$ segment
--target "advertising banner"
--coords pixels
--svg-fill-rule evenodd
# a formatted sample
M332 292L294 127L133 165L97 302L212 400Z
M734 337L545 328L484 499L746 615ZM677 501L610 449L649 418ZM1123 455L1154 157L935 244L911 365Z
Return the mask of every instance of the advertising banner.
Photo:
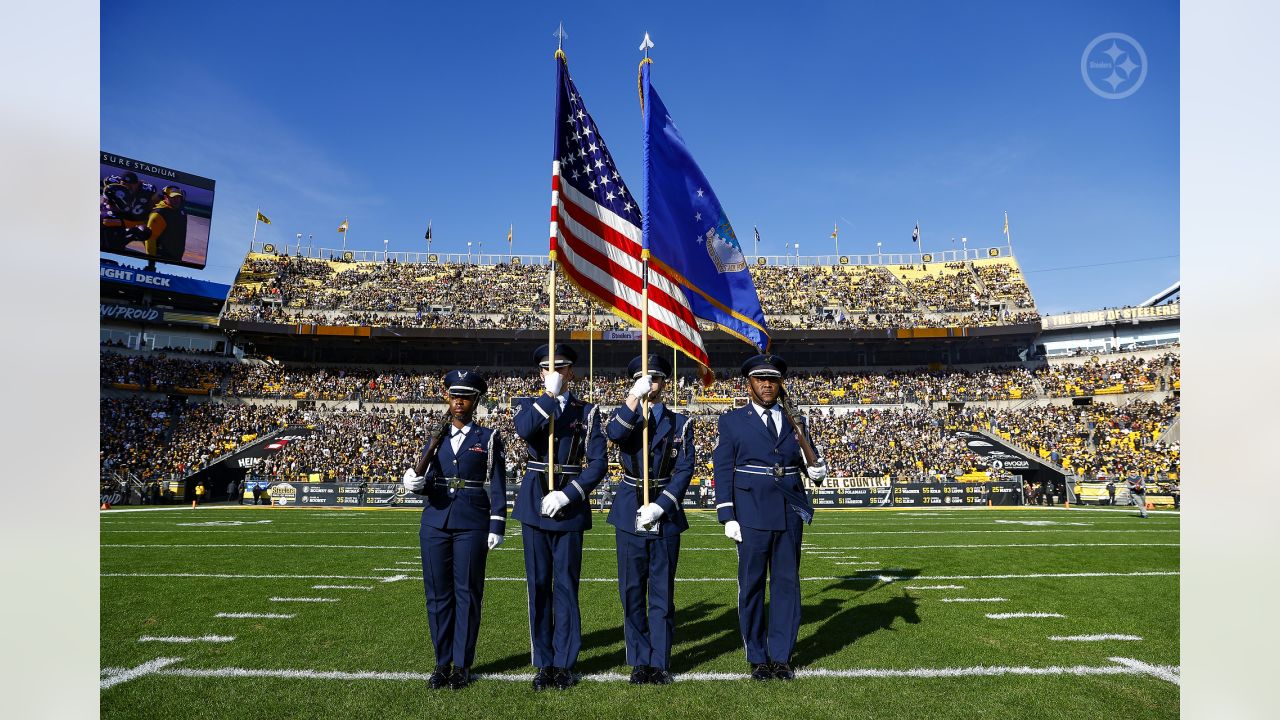
M979 458L981 464L993 470L1006 470L1016 474L1041 468L1041 464L1028 460L1026 456L1017 452L1008 445L976 432L959 430L953 432L955 437L963 441L969 450Z
M1020 486L1016 481L993 481L982 483L949 484L935 483L916 483L874 488L819 489L810 495L814 508L920 507L927 506L986 506L989 500L992 505L1021 505L1022 497ZM276 482L269 487L271 505L298 507L423 507L426 497L406 491L400 483L356 483ZM611 507L615 491L635 491L620 485L596 491L590 498L592 508L597 510ZM691 486L682 505L687 508L701 507L699 489ZM514 503L516 488L508 492L508 506Z

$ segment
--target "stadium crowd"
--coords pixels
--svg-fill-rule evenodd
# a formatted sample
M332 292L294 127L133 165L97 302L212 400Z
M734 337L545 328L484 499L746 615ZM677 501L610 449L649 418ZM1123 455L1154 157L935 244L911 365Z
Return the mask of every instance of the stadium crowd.
M1081 407L1040 406L1011 410L994 410L969 406L957 412L940 408L876 408L846 412L820 407L809 412L814 439L827 457L833 476L915 480L924 477L954 477L991 470L951 433L956 429L987 429L1036 454L1088 479L1140 475L1156 480L1178 476L1178 445L1159 442L1160 434L1179 413L1176 399L1158 403L1137 400L1121 405L1099 404ZM230 402L197 403L176 412L163 403L134 399L104 398L101 407L103 476L122 470L140 478L178 478L202 468L258 435L292 424L312 428L312 438L288 444L262 468L269 480L396 481L444 420L443 412L384 407L333 411L301 411L285 405L254 406ZM711 478L710 453L716 441L716 410L695 413L697 454L695 477L701 482ZM497 428L508 441L508 467L514 475L523 459L510 408L500 405L478 419L482 424Z
M247 255L223 313L223 319L260 322L436 328L544 328L550 299L545 266L502 263L493 265L399 263L395 261L346 263L287 256ZM944 270L934 266L900 266L914 274L905 281L883 266L752 265L750 269L769 325L781 328L877 329L901 327L981 326L1037 321L1029 290L1013 264L949 263ZM566 280L557 281L557 322L576 329L587 327L592 304ZM595 326L605 329L625 326L622 321L605 312L595 312ZM979 286L979 277L992 279L987 291Z
M943 370L890 370L875 372L794 372L787 387L796 403L810 405L925 403L932 401L979 401L1166 390L1180 377L1180 357L1176 351L1149 358L1122 356L1108 359L1094 357L1083 363L1042 364L1033 371L1019 365L973 370L950 368ZM119 385L161 389L222 387L228 396L289 399L348 400L382 403L427 403L439 401L439 370L424 371L402 368L345 367L334 368L267 364L262 362L208 361L168 356L164 353L131 355L105 350L101 353L100 378L104 386ZM720 373L712 387L703 389L687 372L675 385L682 400L691 401L696 397L727 398L746 396L744 380L735 374ZM502 404L536 391L539 383L534 371L489 374L491 402ZM616 372L598 372L591 381L580 377L579 390L590 399L610 403L624 395L628 381Z

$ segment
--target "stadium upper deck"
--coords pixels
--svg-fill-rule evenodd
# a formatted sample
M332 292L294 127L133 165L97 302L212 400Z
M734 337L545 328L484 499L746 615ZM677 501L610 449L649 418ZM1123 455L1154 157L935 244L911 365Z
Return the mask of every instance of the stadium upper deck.
M543 341L549 300L545 258L528 256L451 256L420 253L318 252L283 255L264 245L247 254L220 320L223 329L249 338L262 353L293 360L375 363L448 363L484 366L521 364L533 346ZM823 257L752 257L752 272L771 333L774 350L796 360L798 366L828 366L838 353L852 365L919 363L1010 362L1026 356L1040 327L1039 315L1016 260L1005 247L933 254ZM557 328L573 341L630 339L625 325L563 281L557 283ZM746 348L739 340L707 327L703 338L714 361L735 364ZM430 359L405 341L433 339ZM296 336L328 336L317 347L305 349ZM596 346L606 362L615 362L609 347Z
M548 304L545 259L525 256L445 256L403 253L372 260L334 258L252 252L247 254L222 316L228 320L307 324L440 328L526 328L534 321L544 324ZM751 269L770 326L832 329L979 327L1032 323L1040 317L1016 260L1001 248L970 252L971 258L935 261L935 255L881 256L882 262L853 263L850 258L757 258ZM592 313L591 303L567 282L558 283L557 306L566 328L585 329ZM596 327L623 327L620 321L600 311Z

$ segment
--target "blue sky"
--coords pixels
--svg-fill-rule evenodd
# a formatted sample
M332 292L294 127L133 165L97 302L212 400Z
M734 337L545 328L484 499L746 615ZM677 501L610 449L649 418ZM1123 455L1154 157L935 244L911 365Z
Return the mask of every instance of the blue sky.
M747 248L758 225L764 254L783 254L785 244L799 242L801 255L832 253L831 228L839 222L841 253L911 252L911 228L919 221L927 250L1002 244L1003 211L1009 212L1013 246L1042 311L1055 312L1135 303L1179 279L1179 28L1177 3L1071 2L1052 7L1029 3L790 3L694 4L491 3L472 7L382 2L283 4L233 2L154 8L142 3L103 3L101 21L102 149L217 180L209 266L196 277L230 283L244 254L259 204L274 224L259 227L258 239L291 244L298 232L329 248L342 245L336 227L349 216L352 249L420 251L429 218L436 252L465 252L468 240L505 253L507 224L514 224L516 253L546 253L549 211L556 26L563 19L570 70L626 181L640 189L641 120L636 91L637 46L647 30L655 40L653 80ZM1114 31L1134 37L1146 52L1147 73L1140 89L1122 100L1103 99L1089 89L1081 75L1081 55L1094 38Z

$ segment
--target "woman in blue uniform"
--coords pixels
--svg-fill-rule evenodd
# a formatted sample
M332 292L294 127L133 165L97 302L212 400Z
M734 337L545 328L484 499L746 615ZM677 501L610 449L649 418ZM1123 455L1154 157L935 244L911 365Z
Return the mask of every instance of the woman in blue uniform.
M433 437L416 467L406 470L403 482L406 489L427 497L421 517L420 542L429 627L437 664L427 683L431 689L461 689L469 684L480 622L487 552L503 542L506 511L506 493L504 445L498 431L473 423L474 408L487 389L487 382L475 371L453 370L444 379L448 413L447 421Z

